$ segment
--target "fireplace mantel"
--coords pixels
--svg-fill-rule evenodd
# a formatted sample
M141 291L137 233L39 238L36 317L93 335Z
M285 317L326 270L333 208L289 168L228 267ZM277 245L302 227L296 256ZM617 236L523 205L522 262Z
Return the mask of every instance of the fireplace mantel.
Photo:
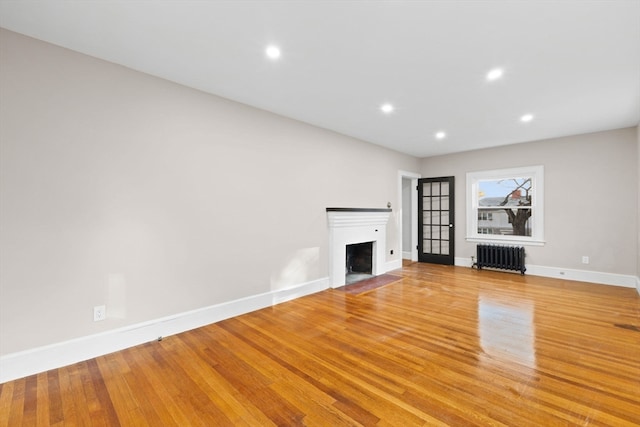
M328 212L391 212L392 210L393 209L387 208L343 208L333 207L330 207L326 208L327 213Z
M386 254L386 225L392 210L375 208L326 208L330 235L329 240L329 265L330 285L335 288L345 285L346 245L373 241L372 275L383 274Z
M386 224L392 209L358 208L326 208L330 227L344 227L355 226L378 225L382 226Z

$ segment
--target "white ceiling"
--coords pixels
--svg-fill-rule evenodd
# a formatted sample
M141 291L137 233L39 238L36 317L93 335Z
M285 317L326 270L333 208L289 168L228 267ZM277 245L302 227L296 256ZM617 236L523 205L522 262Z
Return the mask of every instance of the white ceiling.
M640 120L640 0L557 1L432 1L278 0L195 1L185 0L66 1L58 0L24 1L0 0L0 26L5 28L198 89L420 157L637 125ZM264 53L268 44L278 44L283 54L278 61L269 60ZM504 68L504 78L491 83L484 77L494 67ZM396 106L394 112L385 116L379 108L386 101ZM534 120L526 124L518 120L524 113L534 114ZM445 130L448 137L436 141L435 132Z

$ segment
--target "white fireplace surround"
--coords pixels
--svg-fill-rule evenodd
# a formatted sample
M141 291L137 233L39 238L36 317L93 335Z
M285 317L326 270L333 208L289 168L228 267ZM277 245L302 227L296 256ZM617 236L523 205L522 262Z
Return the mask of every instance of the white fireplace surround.
M333 208L327 208L329 231L329 271L330 287L335 288L344 286L346 277L346 245L368 242L373 242L372 274L376 276L385 273L386 241L386 226L392 209Z

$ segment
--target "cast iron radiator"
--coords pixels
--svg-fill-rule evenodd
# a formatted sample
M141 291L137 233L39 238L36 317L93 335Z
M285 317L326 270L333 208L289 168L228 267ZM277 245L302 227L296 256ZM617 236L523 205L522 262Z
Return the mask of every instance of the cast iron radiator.
M523 276L526 270L525 265L525 254L524 247L493 245L483 245L477 245L477 260L476 265L479 270L484 267L520 271Z

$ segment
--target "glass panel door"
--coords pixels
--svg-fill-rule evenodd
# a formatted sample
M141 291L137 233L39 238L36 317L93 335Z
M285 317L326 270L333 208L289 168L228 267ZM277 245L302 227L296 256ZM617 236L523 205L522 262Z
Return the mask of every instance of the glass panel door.
M418 254L420 262L426 262L450 265L454 265L454 177L425 178L418 181L418 195L419 225Z

